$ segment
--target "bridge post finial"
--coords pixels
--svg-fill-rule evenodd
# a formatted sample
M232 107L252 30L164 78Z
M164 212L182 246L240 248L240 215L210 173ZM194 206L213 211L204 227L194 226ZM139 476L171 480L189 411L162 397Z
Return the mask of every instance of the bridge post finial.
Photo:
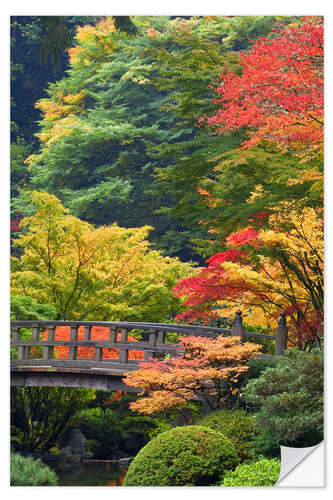
M241 343L243 340L243 333L244 331L242 323L242 313L239 309L237 312L236 310L236 314L234 322L232 326L231 334L232 336L236 336L241 338Z
M286 323L286 314L283 312L281 312L279 321L278 326L276 329L275 342L275 356L277 356L282 355L285 350L287 349L288 335L288 329Z

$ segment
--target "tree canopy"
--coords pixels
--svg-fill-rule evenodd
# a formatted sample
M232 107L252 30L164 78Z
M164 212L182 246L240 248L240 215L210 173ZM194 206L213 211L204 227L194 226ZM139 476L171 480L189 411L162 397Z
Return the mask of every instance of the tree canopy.
M223 138L212 135L207 127L198 127L198 120L204 113L212 113L216 107L213 101L214 93L210 86L227 63L237 68L237 51L250 43L247 36L257 37L270 31L274 23L275 17L263 16L239 18L213 17L170 18L165 17L134 17L138 32L134 38L117 31L112 17L103 19L96 25L79 26L75 38L76 45L69 50L70 66L65 77L48 88L49 97L39 101L35 106L43 113L39 131L40 149L27 160L30 180L33 187L54 193L77 216L98 225L116 221L119 225L136 227L147 223L155 228L150 237L157 249L167 248L169 255L177 255L187 260L196 256L191 241L196 233L198 238L207 239L206 231L198 224L197 213L192 214L190 208L197 204L202 207L201 198L195 187L215 163L214 158L229 150L239 146L243 137L238 133ZM17 208L24 211L24 203Z
M133 16L130 20L135 26L136 36L120 29L114 16L77 22L73 46L68 49L69 65L65 76L48 85L47 94L36 102L35 107L41 115L38 132L39 148L17 136L12 152L13 235L14 239L13 290L17 296L24 294L32 300L55 307L59 317L137 319L147 316L159 319L180 313L178 320L208 321L232 315L235 308L246 306L245 317L252 326L268 327L283 309L289 316L292 333L290 340L298 344L312 339L321 344L323 312L323 250L322 246L323 158L323 25L321 17L243 16ZM50 193L35 195L48 198L49 214L53 233L48 234L41 205L35 213L28 202L30 190ZM126 271L119 286L110 286L117 269ZM67 258L46 252L59 245ZM31 23L31 39L38 37L38 24ZM188 311L179 310L179 299L186 302ZM202 265L182 264L173 256ZM88 297L93 295L95 304L89 304ZM20 36L30 31L20 27ZM123 266L124 260L135 264ZM169 291L174 286L175 298Z
M35 208L34 215L21 220L21 226L28 229L20 234L14 244L24 250L21 258L13 257L12 268L12 295L27 296L41 303L53 305L57 312L57 319L133 320L158 321L168 318L178 312L181 303L173 297L171 289L177 280L188 273L190 266L182 263L176 258L164 257L158 251L150 250L146 237L150 229L147 225L140 228L122 228L115 224L108 226L102 226L96 229L90 224L72 216L56 197L47 193L33 192L32 201Z

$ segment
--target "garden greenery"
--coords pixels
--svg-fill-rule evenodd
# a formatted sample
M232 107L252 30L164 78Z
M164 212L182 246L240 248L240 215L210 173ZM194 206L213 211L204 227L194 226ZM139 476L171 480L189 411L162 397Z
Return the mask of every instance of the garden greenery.
M52 470L39 459L35 459L31 457L24 457L16 453L11 453L11 459L10 482L11 486L57 486L57 478L56 473Z
M230 440L219 433L206 427L194 426L177 427L159 435L142 448L131 464L124 481L123 486L197 486L208 485L217 481L224 471L235 467L240 461L235 448Z
M315 445L323 439L323 426L324 412L323 401L324 397L323 392L323 351L317 348L308 352L293 348L286 351L279 359L276 367L266 369L259 378L250 380L243 392L242 398L256 409L254 423L258 433L253 440L256 451L271 456L279 456L280 445L296 447L306 447Z

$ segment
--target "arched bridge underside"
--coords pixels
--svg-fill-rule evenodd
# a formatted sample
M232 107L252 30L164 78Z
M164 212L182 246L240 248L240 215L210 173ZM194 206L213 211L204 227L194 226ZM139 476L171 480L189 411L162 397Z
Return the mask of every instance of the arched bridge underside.
M182 336L200 336L215 338L220 335L227 336L238 336L242 342L246 337L254 337L259 344L261 339L269 339L275 342L275 356L282 354L287 344L287 327L283 312L274 335L243 331L241 311L238 311L232 328L228 329L198 326L152 323L117 322L41 321L15 321L11 323L12 337L11 386L53 386L90 388L112 390L120 390L128 392L139 392L137 388L130 387L124 383L123 378L127 373L138 368L141 361L150 361L154 358L163 358L167 355L174 356L181 353L178 343L168 341L176 336L167 334L178 334ZM63 340L64 326L69 331L65 336L67 340ZM59 357L59 348L64 348L62 353ZM134 338L139 332L140 340ZM61 326L61 335L58 334Z
M16 386L51 386L81 388L87 388L131 392L141 392L137 388L126 385L122 380L124 376L128 371L95 369L82 369L54 367L20 367L12 368L11 373L11 385Z

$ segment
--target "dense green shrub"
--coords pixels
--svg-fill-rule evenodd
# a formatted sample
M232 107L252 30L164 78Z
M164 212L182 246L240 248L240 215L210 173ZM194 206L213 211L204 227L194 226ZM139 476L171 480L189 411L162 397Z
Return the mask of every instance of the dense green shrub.
M57 477L54 471L53 471L39 459L35 459L31 457L24 457L15 453L11 453L11 459L10 482L11 486L57 486Z
M243 410L234 409L236 410L222 410L208 414L202 419L196 422L198 424L215 430L221 433L232 441L239 457L241 461L247 460L252 457L252 450L251 441L253 440L254 428L253 415L247 413Z
M280 461L276 459L263 459L255 462L240 465L233 471L227 471L220 485L223 486L274 486L278 479L280 471Z
M125 412L108 409L103 411L101 408L90 408L82 411L76 417L75 425L80 428L83 433L87 438L87 448L89 452L93 453L94 458L105 459L112 457L115 451L121 449L126 451L129 437L133 436L133 432L137 434L137 448L133 453L137 453L139 449L147 443L149 439L148 435L150 430L154 425L151 418L135 414L129 415Z
M170 408L169 411L158 412L150 416L151 421L153 425L148 431L149 439L152 439L163 432L179 426L196 424L201 425L200 421L202 414L202 402L186 402L182 407Z
M93 448L89 450L94 454L94 458L104 459L109 458L112 454L119 446L123 436L123 430L121 420L115 411L109 410L103 411L99 408L89 408L81 411L76 418L75 422L75 426L79 427L88 440L94 440L95 442Z
M164 414L160 413L155 415L154 416L153 414L152 419L154 426L148 431L149 439L153 439L154 438L160 434L169 430L173 428L173 424L175 419L175 415Z
M214 483L223 475L224 471L234 467L240 462L236 451L230 440L226 438L221 434L209 428L200 426L183 426L164 432L151 441L140 451L131 464L124 481L123 486L189 486L208 485Z
M86 450L89 454L90 452L94 458L95 457L99 455L101 446L99 442L93 439L87 439L86 442Z
M242 397L254 407L257 411L254 422L258 433L254 438L254 446L257 452L269 456L279 456L279 445L298 447L312 446L323 440L323 352L319 349L315 349L309 352L301 351L296 348L286 351L279 359L276 367L265 370L259 378L250 380L243 392Z
M267 359L259 358L257 359L253 359L249 360L248 365L249 365L249 369L247 373L248 378L251 379L260 377L263 372L268 368L275 368L277 364L278 361L275 359Z

